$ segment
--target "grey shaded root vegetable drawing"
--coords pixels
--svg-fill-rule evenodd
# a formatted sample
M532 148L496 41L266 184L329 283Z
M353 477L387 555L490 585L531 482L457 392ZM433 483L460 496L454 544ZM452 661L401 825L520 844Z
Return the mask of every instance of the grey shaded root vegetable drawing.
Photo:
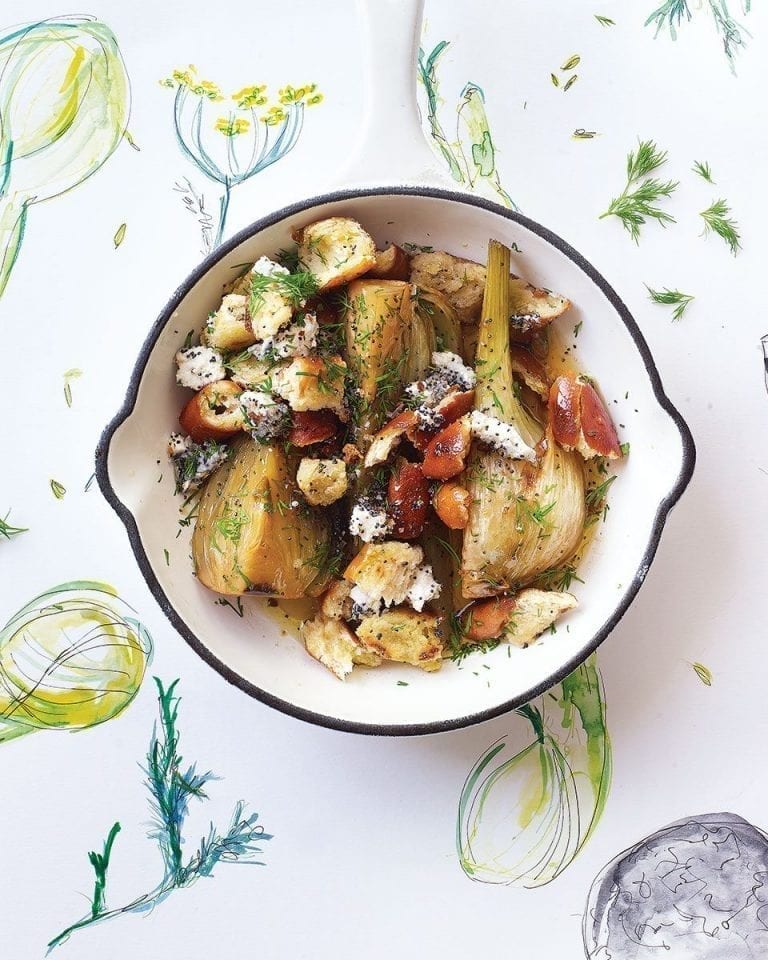
M272 839L259 822L257 813L247 814L244 802L236 802L230 822L223 830L211 823L208 833L200 839L197 848L188 856L184 857L184 827L192 798L202 802L208 798L204 787L217 778L211 771L199 772L195 763L184 766L179 747L178 711L180 700L176 693L178 679L165 688L160 678L154 677L158 690L159 726L153 728L144 768L153 822L149 836L157 843L163 867L162 876L153 888L117 909L107 907L107 890L108 872L113 849L122 828L117 820L109 830L101 852L91 851L87 855L94 872L94 885L90 908L86 915L68 926L48 942L48 952L63 944L76 932L86 927L128 914L145 913L161 903L175 891L190 886L202 877L211 877L218 866L224 863L263 865L255 856L262 852L259 843Z
M667 960L763 960L768 954L768 835L734 813L712 813L681 819L653 833L626 850L606 865L592 884L583 920L584 949L589 960L648 960L660 956Z
M455 138L449 141L440 118L441 109L440 84L437 70L440 58L450 44L443 39L428 54L420 47L418 59L418 78L425 92L425 114L428 122L430 137L436 150L447 164L453 179L473 189L488 187L492 196L511 209L518 210L517 206L503 186L496 164L496 151L485 106L485 95L483 89L471 81L466 83L459 96L456 106Z
M535 739L517 753L504 736L481 756L466 779L459 803L456 831L456 844L460 865L469 878L481 882L531 888L549 883L567 868L589 840L600 821L608 797L612 771L611 745L606 723L603 684L593 655L550 692L515 711L531 724Z

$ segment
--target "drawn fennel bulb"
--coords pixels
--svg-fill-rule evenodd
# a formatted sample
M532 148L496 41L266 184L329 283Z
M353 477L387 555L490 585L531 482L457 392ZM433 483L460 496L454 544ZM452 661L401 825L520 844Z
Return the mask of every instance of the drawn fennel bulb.
M118 597L111 586L91 581L77 581L55 587L36 597L15 614L0 632L0 743L36 730L77 730L93 726L115 717L125 709L139 690L152 649L151 637L133 615L134 611Z
M461 868L472 880L530 888L547 884L567 868L591 836L603 812L611 780L611 748L606 726L602 684L592 657L534 705L529 704L515 711L530 722L536 739L516 754L505 737L494 743L478 761L467 778L459 802L456 843Z
M57 196L78 185L99 169L117 147L126 129L130 105L129 82L114 34L102 23L86 16L47 20L19 27L0 41L0 296L5 290L23 240L29 207Z

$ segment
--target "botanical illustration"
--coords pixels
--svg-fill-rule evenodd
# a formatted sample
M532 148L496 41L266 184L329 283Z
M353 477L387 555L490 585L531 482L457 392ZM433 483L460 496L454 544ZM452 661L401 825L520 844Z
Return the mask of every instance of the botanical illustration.
M478 761L467 778L459 802L456 843L461 868L472 880L528 888L546 885L564 871L589 840L602 816L611 782L612 762L611 745L606 724L604 690L594 655L547 694L515 711L531 725L532 741L516 753L505 736L491 746Z
M259 844L272 838L258 822L258 813L248 814L242 802L236 802L229 825L222 829L211 823L208 833L200 839L194 852L185 857L182 849L185 843L184 826L192 799L207 800L206 785L217 778L211 771L199 772L195 763L184 765L179 745L178 711L180 700L176 693L178 679L167 687L155 676L158 691L159 725L153 728L144 768L153 822L150 836L157 844L162 864L162 875L156 884L127 904L114 908L107 907L107 883L111 854L121 829L120 821L115 822L108 832L101 851L91 851L87 855L94 872L94 887L89 911L80 919L68 926L48 943L49 951L65 942L75 932L91 925L131 913L145 913L161 903L174 891L190 886L202 877L210 877L220 863L264 864L255 857L262 852Z
M108 26L92 18L79 16L41 21L13 29L0 40L0 297L4 291L23 242L29 210L34 205L57 196L80 184L102 166L119 144L125 132L130 108L129 82L116 40Z
M733 73L736 73L736 56L742 49L751 35L745 27L735 19L729 7L735 8L736 0L701 0L694 6L690 0L665 0L662 4L650 14L644 25L655 25L657 37L662 30L667 29L673 41L677 39L677 31L685 23L691 21L693 15L703 10L710 13L715 27L723 45L723 50ZM751 0L740 0L741 14L746 15L751 11Z
M440 58L450 44L443 39L428 54L420 47L418 62L418 78L424 89L426 113L432 144L448 165L452 178L472 189L488 186L494 197L511 209L518 208L502 185L496 163L496 152L485 107L485 96L481 87L471 81L465 85L457 101L454 138L449 140L440 118L442 102L437 70Z
M0 744L38 730L81 730L105 722L120 714L131 702L140 688L152 651L151 637L135 617L135 611L119 598L112 586L90 581L76 581L54 587L30 601L10 619L0 633Z
M768 834L733 813L714 813L683 818L659 830L630 847L605 866L592 884L583 921L584 948L589 960L646 960L662 956L667 960L760 960L768 955L768 925L766 921L766 878L768 874Z
M215 213L206 208L205 199L186 178L176 185L185 205L196 218L201 232L202 252L207 253L219 245L224 236L232 189L265 169L289 153L297 143L303 127L305 109L320 103L323 97L314 83L298 87L288 86L279 89L276 101L270 103L266 85L247 86L227 97L216 83L198 78L196 68L191 65L185 69L174 70L171 76L161 81L162 85L174 89L174 130L180 149L202 174L219 186L221 191Z

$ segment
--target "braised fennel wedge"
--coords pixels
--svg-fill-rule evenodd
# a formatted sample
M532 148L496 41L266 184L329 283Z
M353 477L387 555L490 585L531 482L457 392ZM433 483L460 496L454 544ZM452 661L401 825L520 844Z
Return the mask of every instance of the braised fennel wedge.
M476 450L469 464L466 481L470 494L469 524L465 532L462 560L463 591L466 597L493 596L531 579L573 554L582 538L586 513L583 468L577 456L558 447L549 429L545 430L524 407L511 371L509 332L509 295L510 251L491 240L476 360L475 410L511 426L533 456L518 459L493 451Z
M379 251L361 223L336 216L297 230L297 251L284 255L291 268L264 256L235 281L206 320L198 343L189 338L176 354L178 384L195 391L178 417L182 430L168 442L179 492L186 493L184 525L196 521L191 543L195 572L202 584L225 596L261 595L284 600L310 599L313 611L298 630L309 653L342 680L356 668L396 662L435 672L446 657L455 660L505 642L524 649L578 604L571 592L588 520L598 518L594 503L603 504L609 478L588 490L584 461L605 466L624 452L593 380L569 369L555 376L549 364L548 327L570 306L569 301L512 274L510 249L491 239L487 267L440 251L413 254L395 245Z

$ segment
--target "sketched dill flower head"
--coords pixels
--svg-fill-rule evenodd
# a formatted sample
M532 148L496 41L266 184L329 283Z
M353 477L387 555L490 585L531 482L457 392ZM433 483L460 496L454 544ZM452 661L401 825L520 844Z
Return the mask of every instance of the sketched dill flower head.
M117 715L132 701L140 687L152 649L150 636L134 617L134 611L107 585L85 580L55 587L31 601L16 614L0 632L0 722L41 729L80 729L96 725Z
M203 80L190 85L190 92L197 96L205 98L213 102L223 101L224 97L219 86L211 81Z
M234 137L245 133L250 129L251 123L245 118L230 116L228 117L220 117L215 121L214 128L219 132L228 137Z
M275 126L284 122L287 118L287 113L282 106L276 105L272 105L261 118L263 122L269 126Z
M267 85L255 85L245 87L231 95L231 99L236 102L238 109L247 109L267 105L268 99L266 95Z
M83 181L100 167L117 147L127 126L130 104L128 79L116 40L108 26L87 16L47 20L18 28L0 39L0 160L0 179L6 194L29 194L36 202L54 197Z

